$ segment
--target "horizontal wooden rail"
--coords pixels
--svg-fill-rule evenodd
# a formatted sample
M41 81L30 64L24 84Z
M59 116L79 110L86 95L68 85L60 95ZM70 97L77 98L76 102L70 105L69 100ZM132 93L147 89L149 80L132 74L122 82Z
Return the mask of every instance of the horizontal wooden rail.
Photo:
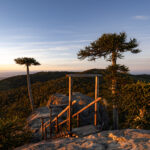
M103 75L97 74L69 74L65 76L68 77L94 77L98 76L99 77Z
M67 106L64 110L59 113L57 117L59 118L61 116L69 109L69 106ZM75 99L72 103L73 106L76 102L76 101ZM54 122L56 119L56 117L55 117L52 122Z
M46 130L46 128L50 127L50 123L52 123L56 121L57 124L56 123L55 128L57 126L57 128L68 121L68 117L67 119L62 121L63 122L58 123L58 118L62 116L67 110L68 112L69 106L68 106L62 111L50 122L50 120L49 120L42 125L43 127L42 132ZM93 101L89 104L74 114L73 113L72 118L74 118L74 117L79 115L81 113L88 108L102 99L103 98L99 97ZM72 103L73 106L76 102L76 101L75 99Z
M69 108L69 106L67 106L64 110L59 113L51 122L52 123L56 121L57 119L58 118L62 116ZM49 127L50 120L48 120L48 121L44 123L44 127L47 127L45 128ZM76 102L76 101L75 99L72 103L73 106Z
M66 120L64 120L57 125L60 126L68 121L68 117Z
M93 101L89 104L80 110L76 113L72 115L72 119L73 118L88 108L94 104L101 100L101 97L97 98L97 99Z

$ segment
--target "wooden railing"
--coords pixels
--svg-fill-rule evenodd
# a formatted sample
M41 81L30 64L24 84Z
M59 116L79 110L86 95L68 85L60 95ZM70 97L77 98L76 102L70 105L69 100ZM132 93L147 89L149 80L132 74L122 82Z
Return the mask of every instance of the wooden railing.
M77 116L77 128L79 125L79 114L88 108L96 103L102 99L100 97L90 103L86 106L74 114L73 113L72 118L75 118L73 117ZM67 122L68 121L68 117L66 120L64 120L57 125L59 126ZM97 113L96 111L95 113ZM95 118L95 115L94 116Z
M56 122L55 123L56 125L55 124L56 130L56 134L58 131L58 118L60 118L64 113L68 111L69 107L68 105L64 110L63 110L52 120L48 120L48 121L44 123L43 119L44 120L45 119L41 118L41 126L42 136L42 140L43 138L47 139L47 134L46 136L47 132L47 128L49 127L50 134L50 138L52 135L51 135L52 133L51 129L52 131L52 123ZM76 102L76 101L75 99L72 103L73 106Z
M49 126L50 138L52 138L52 125L54 122L55 124L53 127L55 127L56 136L57 135L59 131L59 127L65 123L69 122L69 116L67 113L67 119L63 120L62 122L58 123L58 119L66 112L68 112L69 108L69 104L65 109L60 112L52 121L50 120L48 120L48 121L44 123L42 118L41 128L42 134L42 139L43 137L46 141L47 137L47 129ZM101 97L99 97L86 106L71 116L71 118L77 117L77 127L79 127L80 117L79 118L80 113L81 113L87 109L91 106L95 104L101 100ZM96 108L94 115L94 123L96 119L97 122L97 110ZM73 101L72 104L73 105L77 102L75 101ZM67 134L63 134L61 135L65 135ZM71 127L72 129L72 126ZM66 131L67 133L67 130Z

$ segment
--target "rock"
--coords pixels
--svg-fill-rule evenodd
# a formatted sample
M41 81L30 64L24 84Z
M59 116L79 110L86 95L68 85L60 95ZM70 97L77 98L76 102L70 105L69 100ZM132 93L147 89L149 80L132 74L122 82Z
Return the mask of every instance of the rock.
M41 117L46 118L43 120L48 121L49 117L49 109L46 107L39 107L41 108L37 108L33 113L32 111L32 114L27 118L28 126L31 130L33 134L33 141L37 141L41 140L41 135L40 131L41 123Z
M86 125L88 126L84 126L77 128L73 128L73 131L72 131L74 135L76 135L78 137L83 137L91 134L99 132L99 130L93 125ZM91 135L91 136L92 136L93 135Z
M83 137L75 138L68 138L58 139L50 141L42 141L37 143L26 145L23 146L16 149L17 150L81 150L85 149L96 150L121 150L119 149L126 150L132 149L135 150L149 150L150 148L150 130L130 129L124 129L122 130L114 130L104 131L87 135ZM80 131L85 132L86 132L88 128L91 128L91 126L85 126L85 131L83 127L81 127Z
M57 93L52 95L51 95L47 103L47 105L48 107L50 103L54 105L63 104L68 104L68 96L61 94Z
M27 122L28 120L28 126L32 131L33 133L34 141L41 140L41 129L40 131L41 125L41 117L44 118L44 122L48 121L50 117L50 112L48 107L41 107L37 109L28 117ZM53 105L52 110L52 119L58 115L68 104L68 96L62 95L64 94L57 94L59 93L52 95L47 103L47 106L52 105ZM77 92L75 93L73 93L72 100L72 101L76 99L77 103L73 105L73 107L72 112L74 113L78 111L88 104L92 102L93 100L92 98ZM84 126L90 124L94 124L94 106L91 106L91 107L84 111L80 114L80 126ZM108 120L107 113L103 105L98 105L98 124L97 129L102 130L108 128ZM67 116L67 112L57 121L61 122ZM76 123L76 121L73 122ZM48 131L49 133L49 130Z
M72 108L73 113L77 112L78 111L88 104L92 102L94 99L88 96L82 94L78 92L73 92L72 97L72 101L75 100L78 102L74 105L73 106L73 110ZM100 104L98 104L98 123L101 129L108 129L109 127L109 120L107 112L104 105ZM86 110L81 113L80 118L81 119L80 124L81 125L93 124L94 122L94 105L93 105ZM54 105L63 104L67 104L68 106L69 101L69 97L65 95L56 93L57 94L53 94L49 99L47 105L48 107L50 104L50 103ZM103 101L106 102L106 101L107 100ZM56 111L59 112L61 111Z

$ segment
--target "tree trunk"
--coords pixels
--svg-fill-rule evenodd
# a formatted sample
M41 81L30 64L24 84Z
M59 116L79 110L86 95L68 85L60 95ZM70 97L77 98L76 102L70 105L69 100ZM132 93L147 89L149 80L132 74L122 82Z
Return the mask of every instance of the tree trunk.
M116 103L116 82L117 84L116 78L116 74L117 72L115 68L113 68L113 73L112 84L112 88L113 102L113 129L118 129L118 111ZM115 67L116 65L116 54L114 51L112 54L112 66Z
M34 103L31 89L30 77L29 72L29 66L27 64L27 80L28 92L31 105L32 112L34 109Z

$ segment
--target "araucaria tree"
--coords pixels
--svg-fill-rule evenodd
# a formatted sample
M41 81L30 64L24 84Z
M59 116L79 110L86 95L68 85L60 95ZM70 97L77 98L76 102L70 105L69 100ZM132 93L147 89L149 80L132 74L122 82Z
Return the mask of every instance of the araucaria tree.
M121 59L123 58L123 53L125 52L138 53L141 51L137 48L138 46L138 44L136 39L134 38L127 41L127 37L126 33L122 32L123 33L115 34L117 33L109 34L103 34L100 38L93 42L88 46L83 49L80 50L78 54L78 58L82 60L86 58L91 61L94 61L99 58L104 57L107 61L111 61L111 65L107 68L111 71L111 89L113 100L113 127L114 129L118 129L118 116L117 101L116 97L117 91L117 86L116 88L117 82L117 74L118 70L119 72L123 71L124 72L128 71L127 67L126 67L123 65L119 65L117 64L117 60L118 58Z
M24 65L25 65L27 69L27 80L28 92L31 105L32 112L34 109L34 102L31 89L30 76L29 71L29 67L32 65L40 65L39 61L38 63L34 58L22 57L24 58L18 58L13 60L17 63L15 64Z

